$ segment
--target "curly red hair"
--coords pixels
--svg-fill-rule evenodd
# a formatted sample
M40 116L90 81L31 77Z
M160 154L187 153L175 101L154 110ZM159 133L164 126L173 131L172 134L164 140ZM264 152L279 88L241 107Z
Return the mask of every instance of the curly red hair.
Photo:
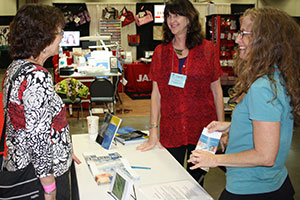
M271 86L274 90L275 98L277 97L276 90L276 85L274 79L275 65L277 65L281 73L282 83L285 87L287 92L291 99L290 105L292 106L294 118L296 122L300 122L300 42L300 28L296 21L285 12L275 8L253 8L245 11L242 17L249 16L252 22L252 33L249 45L251 47L247 55L247 60L243 60L237 56L234 68L234 70L238 78L234 88L236 96L239 96L247 92L253 82L262 76L267 75L271 81Z

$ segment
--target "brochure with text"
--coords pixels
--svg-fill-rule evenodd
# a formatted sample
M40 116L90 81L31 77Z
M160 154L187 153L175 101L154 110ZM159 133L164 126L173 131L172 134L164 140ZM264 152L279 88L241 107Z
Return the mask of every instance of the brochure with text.
M83 153L83 156L97 184L101 184L110 183L116 169L120 169L126 173L126 174L134 179L138 179L139 177L135 171L131 168L129 162L118 153L114 152L115 153L110 153L107 155L101 155L101 156L93 154L87 153Z
M211 153L215 153L217 150L218 145L222 134L221 132L214 132L208 133L208 132L207 128L204 128L200 137L197 144L196 149L196 150L199 149L211 152Z
M213 200L213 199L197 182L190 180L180 180L176 181L163 183L154 184L142 185L138 188L141 193L142 197L141 199L154 200Z
M208 133L208 132L207 128L204 128L199 139L195 149L197 150L198 149L205 151L207 151L214 154L216 153L220 139L222 135L222 133L220 132L214 132ZM203 170L208 171L208 168L202 168Z

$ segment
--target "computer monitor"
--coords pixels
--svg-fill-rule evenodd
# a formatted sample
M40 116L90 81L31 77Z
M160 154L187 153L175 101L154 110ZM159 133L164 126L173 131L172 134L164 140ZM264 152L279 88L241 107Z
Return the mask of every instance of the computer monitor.
M89 49L89 46L96 46L97 44L97 42L95 41L82 40L80 41L81 45L80 45L82 49ZM90 50L96 50L96 48L92 49Z
M80 46L80 31L64 31L64 36L60 44L60 46L65 47L71 47Z

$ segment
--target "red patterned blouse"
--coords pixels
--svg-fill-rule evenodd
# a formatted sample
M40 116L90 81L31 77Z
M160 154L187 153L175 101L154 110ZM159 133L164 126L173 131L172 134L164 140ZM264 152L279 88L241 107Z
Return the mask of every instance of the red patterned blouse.
M152 60L149 76L152 80L157 82L161 98L160 140L163 146L170 148L191 144L196 145L199 138L204 127L213 120L217 120L216 110L214 102L213 94L211 90L211 83L217 80L222 74L217 51L212 42L208 41L204 39L201 45L198 45L190 50L187 58L182 69L182 74L187 75L186 83L184 88L175 87L168 84L171 72L179 73L179 60L173 49L172 42L166 45L162 44L156 47Z

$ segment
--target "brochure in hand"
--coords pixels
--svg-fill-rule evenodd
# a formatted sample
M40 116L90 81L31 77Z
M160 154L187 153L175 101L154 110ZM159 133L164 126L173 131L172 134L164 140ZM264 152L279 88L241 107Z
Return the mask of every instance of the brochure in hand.
M148 134L145 132L141 132L143 131L136 130L128 126L126 127L120 128L117 133L116 137L115 137L117 141L124 145L131 144L141 143L147 141L148 137Z
M105 149L109 150L116 133L122 121L122 119L121 119L116 116L109 113L106 113L104 117L104 120L99 131L96 141L97 142L102 145Z
M93 154L87 153L83 153L83 156L97 184L101 184L110 183L112 179L116 169L120 169L134 180L137 180L139 177L136 172L132 169L131 168L129 162L118 153L114 152L115 153L110 153L107 155L101 155L101 156Z
M207 151L214 154L217 150L218 145L222 134L221 132L214 132L208 133L208 132L207 128L204 128L199 139L195 149L197 150L198 149L205 151ZM202 168L203 170L208 171L208 168Z

